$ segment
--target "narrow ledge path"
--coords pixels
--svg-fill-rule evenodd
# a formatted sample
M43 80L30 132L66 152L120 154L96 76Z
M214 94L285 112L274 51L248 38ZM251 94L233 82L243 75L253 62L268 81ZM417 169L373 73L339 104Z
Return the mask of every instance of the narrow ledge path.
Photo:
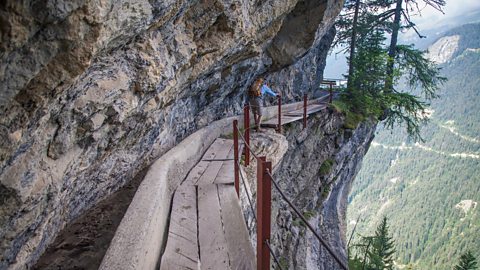
M161 269L255 269L255 254L249 239L249 235L238 198L234 186L233 140L217 138L204 155L201 160L190 172L184 181L178 188L174 195L166 248L161 260Z
M251 270L256 269L256 255L250 240L241 205L234 187L234 157L233 140L217 138L209 148L198 163L190 172L174 193L166 246L161 259L160 270L174 269L222 269ZM281 117L283 125L303 119L303 108L296 108L282 113ZM308 105L307 116L327 108L327 104L322 102ZM261 124L265 127L276 128L278 123L277 115Z

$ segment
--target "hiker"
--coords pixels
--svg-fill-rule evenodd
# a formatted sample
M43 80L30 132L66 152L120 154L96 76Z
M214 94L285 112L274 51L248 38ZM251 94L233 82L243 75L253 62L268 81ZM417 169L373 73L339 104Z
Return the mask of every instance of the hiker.
M249 93L249 103L252 110L254 116L254 120L257 132L261 132L260 126L261 124L262 113L263 99L263 95L268 94L275 97L278 95L270 89L265 83L264 85L264 79L261 77L256 79L250 88Z

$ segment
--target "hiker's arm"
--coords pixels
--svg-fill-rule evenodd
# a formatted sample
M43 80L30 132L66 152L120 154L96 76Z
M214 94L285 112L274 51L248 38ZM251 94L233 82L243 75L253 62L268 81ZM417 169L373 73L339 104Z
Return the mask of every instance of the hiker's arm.
M264 85L263 84L261 91L262 89L262 94L266 93L275 97L276 95L277 97L277 94L271 90L268 86Z

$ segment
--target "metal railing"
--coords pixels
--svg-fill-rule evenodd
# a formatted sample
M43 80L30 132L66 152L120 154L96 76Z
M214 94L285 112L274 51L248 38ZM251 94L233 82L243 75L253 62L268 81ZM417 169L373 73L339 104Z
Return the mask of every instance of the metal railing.
M257 225L257 270L265 270L270 269L270 255L272 256L278 268L283 269L270 244L271 226L271 198L272 184L278 192L283 200L288 204L299 217L327 251L331 255L341 268L347 270L348 268L344 262L318 233L281 189L271 173L272 169L272 162L267 160L265 156L259 156L251 149L250 140L249 109L247 105L244 110L244 135L239 131L237 119L233 121L234 153L234 158L235 188L238 196L240 196L239 187L239 180L241 178L254 219ZM257 199L256 212L253 206L252 201L247 189L246 183L246 179L240 169L239 144L240 138L243 142L245 161L245 166L249 166L250 156L250 152L257 161ZM307 96L304 94L303 128L306 128L307 106ZM281 102L279 97L279 112L277 132L281 132Z

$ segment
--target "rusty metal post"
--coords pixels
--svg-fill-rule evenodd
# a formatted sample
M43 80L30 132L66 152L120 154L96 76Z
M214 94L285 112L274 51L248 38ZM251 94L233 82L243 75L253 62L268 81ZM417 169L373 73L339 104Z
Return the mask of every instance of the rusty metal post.
M304 100L303 121L303 129L305 129L307 125L307 94L304 94Z
M240 196L239 193L239 152L238 125L238 121L234 119L233 124L233 129L234 149L234 186L238 197Z
M281 106L282 105L281 102L281 95L277 95L278 105L278 120L277 133L281 133L282 131L281 114L282 113Z
M331 104L333 100L333 84L331 83L328 85L330 86L329 93L330 91L329 96L329 103Z
M244 110L244 133L245 145L246 143L249 147L250 145L250 123L249 114L250 108L249 110L249 105L245 105ZM244 146L245 166L249 166L250 158L250 153L248 147Z
M269 174L266 172L271 172L272 165L271 162L266 162L266 157L265 156L257 158L257 270L270 270L270 253L266 241L270 241L271 223L271 180Z

